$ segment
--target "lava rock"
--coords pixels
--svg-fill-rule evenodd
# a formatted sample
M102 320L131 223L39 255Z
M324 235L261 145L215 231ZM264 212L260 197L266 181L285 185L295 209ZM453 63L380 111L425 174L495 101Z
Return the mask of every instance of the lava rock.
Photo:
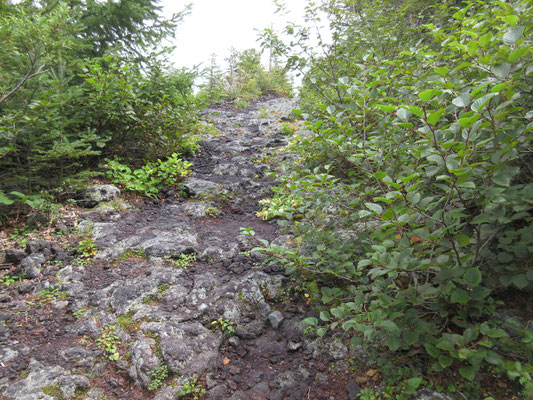
M219 191L222 189L222 186L218 184L211 181L195 178L189 178L184 181L183 186L187 192L191 196L199 196Z
M94 185L96 186L87 187L83 192L81 198L78 202L82 207L90 208L94 207L100 203L110 201L120 196L120 189L113 185Z
M287 347L288 351L293 352L294 352L300 349L303 345L301 342L297 342L289 341L287 345Z
M26 248L26 253L29 254L41 253L50 252L51 250L51 245L49 242L38 240L40 241L31 241L27 243Z
M348 400L357 400L362 389L361 388L358 384L354 382L351 382L346 385L346 390L348 394Z
M270 314L269 314L268 318L272 327L275 329L278 329L283 321L284 319L284 317L280 311L275 311Z
M5 252L5 261L9 263L19 264L27 255L25 251L19 249L11 248L12 249L7 249Z
M198 322L188 323L170 323L145 323L141 325L141 329L150 331L159 335L161 339L160 344L161 354L165 363L171 372L182 374L184 370L189 374L195 374L200 375L214 367L218 354L218 349L222 342L222 334L219 332L213 332L206 328Z
M35 286L32 282L28 282L21 284L18 288L19 293L24 294L26 294L31 292L34 290Z
M153 352L152 349L155 345L155 340L145 337L141 332L137 332L137 340L130 346L131 358L131 366L128 371L129 375L137 384L147 388L150 384L152 380L152 372L156 370L159 365L159 361L157 357Z
M3 394L7 400L20 400L51 399L51 397L43 394L42 389L49 386L56 385L60 387L63 397L69 399L73 398L77 390L87 390L90 386L89 380L85 376L73 374L59 366L45 366L34 360L32 360L29 367L31 371L27 377L16 382L9 386Z
M25 276L31 279L39 277L41 272L41 266L45 263L46 259L44 255L40 253L35 253L37 254L32 254L23 259L20 263Z

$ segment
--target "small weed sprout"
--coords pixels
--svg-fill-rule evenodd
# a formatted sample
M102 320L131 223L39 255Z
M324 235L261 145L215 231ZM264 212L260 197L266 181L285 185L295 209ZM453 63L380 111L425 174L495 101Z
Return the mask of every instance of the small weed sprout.
M268 118L269 114L268 115L268 110L263 106L259 108L259 115L258 113L259 118L265 119L263 118Z
M193 380L188 381L184 384L182 389L178 392L177 396L179 397L183 397L189 395L191 395L194 400L198 400L205 394L206 390L205 388L204 388L199 384L197 379Z
M248 102L244 100L240 99L235 101L235 106L240 109L244 109L243 110L248 108Z
M211 322L211 326L212 326L216 329L217 329L221 330L226 337L230 337L234 335L235 331L235 325L234 323L223 319L224 318L220 318L217 320L215 320Z
M164 381L168 376L168 366L164 365L159 366L156 370L151 372L152 378L152 380L149 386L148 385L148 390L153 391L157 390L160 386L161 387Z
M212 218L216 218L220 213L220 210L214 207L209 207L205 209L205 215Z
M63 291L61 291L52 285L49 289L42 290L40 293L40 303L44 305L49 303L52 301L59 299L63 299L67 297L67 293Z
M76 249L76 253L79 254L81 258L86 259L92 258L92 257L96 255L97 251L97 247L93 239L89 238L87 238L80 241L79 244Z
M21 278L19 277L21 276L14 275L12 276L8 275L4 275L4 276L0 278L0 283L2 283L7 287L14 283Z
M181 268L186 268L192 264L196 259L196 255L194 254L189 254L181 253L176 260L173 260L174 265Z
M87 308L83 308L73 313L74 317L77 319L81 318L88 310Z
M295 126L291 124L288 122L283 122L281 126L281 133L284 135L290 135L296 130Z
M120 354L118 350L118 346L120 345L120 340L116 333L116 327L113 325L108 325L103 328L102 332L102 336L95 341L99 349L103 351L111 361L116 361L120 359Z

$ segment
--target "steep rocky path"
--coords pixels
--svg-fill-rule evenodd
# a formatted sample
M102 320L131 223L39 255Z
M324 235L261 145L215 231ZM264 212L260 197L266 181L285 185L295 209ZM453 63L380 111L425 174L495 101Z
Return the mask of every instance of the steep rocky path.
M275 149L288 143L280 132L281 123L294 105L288 100L274 99L261 102L245 112L221 106L207 111L205 115L225 134L211 137L202 143L202 152L192 160L194 173L184 181L188 199L176 198L170 191L162 204L145 204L133 210L92 214L78 224L78 230L91 231L98 248L96 258L85 263L65 261L45 264L41 274L6 292L0 299L0 341L0 398L21 400L52 399L215 399L341 399L356 398L357 385L347 385L342 377L350 369L348 348L341 339L323 344L305 339L301 319L310 311L302 296L296 296L281 268L262 265L262 255L248 252L255 245L240 233L240 227L253 228L257 235L271 241L284 240L275 223L262 221L256 217L259 199L269 195L272 182L265 175L266 166L260 161ZM36 254L61 254L61 249L41 243L43 249L34 249Z

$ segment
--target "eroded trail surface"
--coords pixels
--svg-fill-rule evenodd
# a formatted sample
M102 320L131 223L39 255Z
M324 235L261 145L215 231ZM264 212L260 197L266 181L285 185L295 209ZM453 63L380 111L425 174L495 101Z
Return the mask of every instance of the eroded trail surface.
M225 134L210 137L202 143L202 151L192 160L194 173L185 180L188 199L176 198L170 191L162 204L144 204L131 210L89 214L77 224L79 229L91 230L98 249L96 257L85 263L73 262L67 255L62 263L47 261L33 279L11 288L0 299L0 316L2 320L0 359L0 397L19 400L54 399L263 399L342 399L355 398L338 379L339 372L347 369L348 348L340 341L322 345L304 338L301 321L309 310L305 303L290 301L289 280L280 268L262 264L262 255L248 252L255 244L240 234L240 227L253 228L257 235L270 241L285 239L275 223L262 221L256 217L259 199L270 195L271 180L264 175L267 167L260 162L270 152L288 142L280 132L281 121L294 106L288 99L264 100L245 112L223 106L206 111L206 116ZM58 261L66 250L49 243L35 243L24 255Z

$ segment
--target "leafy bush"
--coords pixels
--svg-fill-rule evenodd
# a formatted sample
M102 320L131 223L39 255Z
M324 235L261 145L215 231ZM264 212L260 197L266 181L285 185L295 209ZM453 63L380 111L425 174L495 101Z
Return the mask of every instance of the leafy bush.
M263 96L270 95L286 96L291 94L292 90L286 69L277 64L277 60L273 59L269 69L265 70L261 64L261 53L254 49L248 49L241 52L233 50L227 60L227 70L224 74L216 63L216 57L211 57L211 65L205 71L207 82L203 85L201 95L206 97L212 102L228 100L234 101L236 106L240 108L246 108L249 101Z
M447 4L433 10L432 22L413 27L418 39L409 41L410 47L382 53L371 50L352 61L352 71L315 89L322 90L327 104L319 106L313 116L300 112L314 136L300 139L298 146L306 166L280 179L284 182L271 204L288 204L292 198L303 199L296 211L305 218L289 228L302 245L298 250L268 244L266 249L291 270L315 277L321 284L321 300L326 307L318 318L309 318L304 322L316 328L320 337L333 328L354 332L353 345L377 339L392 351L425 352L425 361L437 372L451 367L467 380L474 380L480 368L495 368L530 388L533 357L533 333L526 329L503 330L495 312L502 303L500 294L509 288L532 291L533 276L531 265L533 234L533 191L530 150L532 135L530 81L533 74L531 44L533 6L524 0L511 3L472 1L457 9ZM387 25L377 25L370 37L367 33L358 40L393 47ZM342 27L347 14L337 12L335 23ZM521 358L512 355L512 345L520 349Z
M165 60L169 51L153 53L156 49L149 47L172 32L184 13L166 22L158 13L159 7L151 0L123 0L119 8L115 3L84 2L74 5L61 1L41 6L32 1L3 4L0 19L0 38L3 44L0 50L0 157L0 205L2 210L26 205L35 209L34 202L42 192L58 195L71 192L70 187L96 174L92 169L103 156L118 155L137 161L143 159L153 160L176 151L193 152L197 147L193 132L197 122L196 110L201 104L191 91L196 73L183 70L173 71Z
M138 192L148 197L155 198L162 189L172 187L177 185L181 178L185 177L190 173L189 169L193 163L180 159L178 153L174 153L165 161L158 160L154 163L149 162L141 168L133 170L129 167L123 164L117 159L109 160L106 165L108 177L116 183L120 184L127 190Z

